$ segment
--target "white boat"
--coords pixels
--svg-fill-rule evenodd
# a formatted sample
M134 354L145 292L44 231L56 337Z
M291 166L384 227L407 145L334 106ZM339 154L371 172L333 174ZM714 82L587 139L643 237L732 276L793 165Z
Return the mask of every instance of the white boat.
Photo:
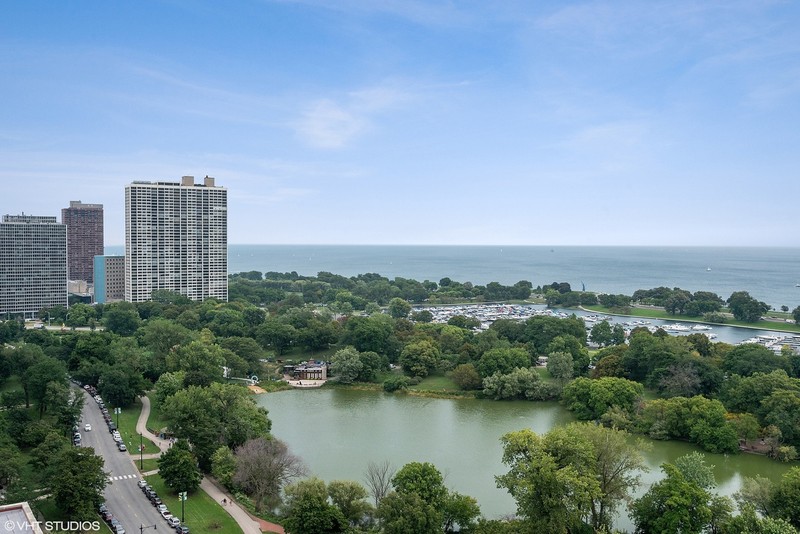
M702 331L711 330L711 327L706 325L699 324L691 327L691 330L698 331Z

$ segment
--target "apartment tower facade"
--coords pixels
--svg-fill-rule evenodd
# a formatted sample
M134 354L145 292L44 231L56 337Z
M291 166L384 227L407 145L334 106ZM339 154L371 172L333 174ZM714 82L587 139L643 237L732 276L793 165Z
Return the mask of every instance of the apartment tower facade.
M125 187L125 301L138 302L151 300L152 291L163 289L177 292L195 301L211 298L227 301L228 295L227 268L227 189L216 186L214 178L206 176L201 184L195 184L193 176L183 176L180 182L153 182L135 181Z
M0 227L0 316L19 315L33 319L43 307L68 306L67 226L63 224L58 223L55 216L33 216L32 215L4 215Z
M61 209L62 223L67 226L68 258L69 280L94 282L94 256L104 254L103 209L103 204L84 204L80 201L71 201L69 207Z

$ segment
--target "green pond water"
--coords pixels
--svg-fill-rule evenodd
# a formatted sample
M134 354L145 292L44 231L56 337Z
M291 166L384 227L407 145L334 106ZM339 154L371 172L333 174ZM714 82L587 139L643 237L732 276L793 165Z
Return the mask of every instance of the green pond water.
M529 428L540 434L576 419L558 403L510 402L467 399L434 399L379 392L330 389L309 389L257 395L257 402L268 409L274 435L287 443L291 451L303 459L311 474L327 481L345 479L362 481L367 463L389 460L396 469L411 461L430 462L442 472L448 488L477 498L484 517L497 518L515 513L515 503L506 491L496 488L494 476L505 472L499 438L506 432ZM725 456L706 453L707 461L715 466L719 494L729 495L739 490L743 477L759 474L777 480L790 466L756 455L742 454ZM662 476L659 466L680 456L700 449L689 443L647 440L651 447L644 454L649 470L642 474L638 496ZM622 509L616 522L618 528L633 530L626 511Z

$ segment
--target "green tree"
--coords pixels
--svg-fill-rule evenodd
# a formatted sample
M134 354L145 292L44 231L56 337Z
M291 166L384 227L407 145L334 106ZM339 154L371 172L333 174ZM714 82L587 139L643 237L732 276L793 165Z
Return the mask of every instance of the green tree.
M497 348L486 351L481 357L480 360L476 363L476 367L481 376L486 377L490 376L496 373L505 374L509 373L516 368L528 368L531 364L530 356L526 350L518 348Z
M761 409L764 414L764 421L768 424L776 425L780 430L784 440L791 444L800 444L800 395L798 392L786 390L776 390L761 401Z
M517 368L506 374L497 373L483 380L483 395L496 400L509 399L548 400L557 397L558 387L542 381L537 371L533 368Z
M232 483L236 468L236 460L234 455L230 448L226 446L222 446L215 451L211 458L211 473L220 483L229 488L232 488Z
M574 371L572 354L565 352L554 352L549 354L548 353L547 369L555 380L562 385L571 379Z
M266 409L257 406L248 390L236 385L215 383L207 387L190 386L177 392L166 399L162 407L162 413L168 418L171 430L180 438L188 439L202 469L210 469L210 457L222 444L234 449L250 439L268 436L271 424Z
M65 366L62 362L50 357L44 357L28 368L22 381L30 395L31 399L39 405L40 418L46 410L47 406L48 388L51 383L57 384L65 388L67 385L67 375Z
M103 321L105 326L108 331L124 336L129 336L134 334L140 325L141 320L136 308L133 304L126 302L120 302L104 306Z
M393 492L382 499L377 509L377 515L380 520L385 534L442 534L442 513L415 493Z
M396 318L403 318L407 317L411 311L412 307L407 301L400 298L394 298L390 300L388 307L388 311L391 317Z
M579 531L583 524L583 518L589 515L592 501L601 496L599 482L591 471L585 468L592 463L593 451L587 438L564 441L555 439L555 434L548 433L543 438L529 429L505 434L501 439L503 450L502 462L509 467L509 473L495 477L499 488L505 488L515 500L517 505L517 515L523 520L528 532L562 532Z
M482 379L472 363L457 365L450 374L451 379L463 390L470 390L479 389L482 384Z
M47 478L50 482L50 489L57 506L65 516L77 521L91 521L96 519L97 506L104 501L103 492L108 482L107 475L103 470L104 462L102 457L96 456L92 448L72 447L66 447L52 460Z
M100 376L98 384L98 391L107 402L114 406L121 407L126 407L130 405L135 401L136 397L144 394L148 385L140 373L126 365L119 365L104 370Z
M221 381L223 377L223 367L226 362L223 350L217 345L200 341L192 341L188 345L179 347L168 354L166 362L168 371L185 371L185 385L191 384L205 386L212 383Z
M784 520L771 517L759 517L754 507L748 503L741 506L739 515L731 517L722 525L722 529L719 532L723 534L738 534L742 533L753 534L798 534L798 530Z
M710 490L716 487L716 481L713 472L713 465L708 465L705 461L705 456L701 453L696 451L682 456L675 460L674 465L687 481L696 485L705 490Z
M644 389L641 384L622 378L605 377L598 379L591 379L580 377L566 385L562 393L562 399L569 410L575 412L576 417L583 420L598 419L612 406L617 406L629 412L633 411L634 406L642 397Z
M159 473L163 479L166 485L176 492L194 492L199 486L202 478L195 455L192 453L191 448L187 440L178 440L165 452L161 456L158 460Z
M256 338L263 347L273 349L278 356L282 355L298 337L298 333L296 328L277 319L269 318L256 329Z
M430 340L423 339L415 342L409 343L403 350L400 357L400 364L406 372L414 376L423 377L427 376L436 366L440 358L440 353L438 347Z
M334 480L329 483L327 489L328 494L332 502L341 512L348 521L351 526L356 526L360 524L363 518L372 512L372 506L366 500L369 494L365 488L358 482L346 480Z
M335 353L331 360L331 371L333 375L338 377L339 382L347 384L356 380L364 367L361 361L358 351L352 347L346 347Z
M800 467L793 467L787 471L773 489L769 503L769 507L773 516L787 521L796 528L800 528Z
M632 503L631 514L636 527L636 532L678 532L687 534L703 532L712 519L712 511L708 504L710 497L708 492L696 484L690 481L674 465L666 464L661 465L666 477L653 485L646 494Z
M459 529L457 532L470 532L475 525L476 520L480 515L480 508L476 500L472 497L454 492L448 492L444 499L442 507L443 521L443 531L448 534L456 531L454 529L457 525Z
M392 483L395 490L399 493L414 493L418 495L426 502L431 504L437 508L440 507L447 492L442 475L435 466L426 462L412 462L405 465L396 473L392 479Z
M509 433L501 438L504 448L503 462L510 467L509 473L496 478L499 486L508 489L517 502L518 513L536 531L558 532L580 528L585 517L596 531L610 528L615 509L639 484L639 473L645 466L639 450L642 444L632 444L627 437L627 433L590 424L578 423L556 428L541 437L529 430Z
M775 483L770 479L757 474L755 477L743 477L742 484L740 490L734 494L734 499L742 510L749 505L760 514L764 516L768 516L772 515L771 501L774 493Z
M749 376L757 372L764 373L769 373L778 369L789 371L791 367L788 359L784 356L775 354L772 350L759 344L751 343L747 343L736 346L727 353L722 361L721 368L725 371L732 374L737 374L741 376Z
M603 320L592 326L589 337L591 341L602 347L609 345L612 341L612 328L607 320Z
M735 319L747 322L756 322L771 308L766 303L758 301L750 296L748 292L744 291L741 291L731 294L727 301L728 306Z
M342 533L348 531L348 522L340 510L335 506L329 504L325 483L317 478L312 478L289 485L285 488L286 500L284 525L288 532L295 534L317 534Z

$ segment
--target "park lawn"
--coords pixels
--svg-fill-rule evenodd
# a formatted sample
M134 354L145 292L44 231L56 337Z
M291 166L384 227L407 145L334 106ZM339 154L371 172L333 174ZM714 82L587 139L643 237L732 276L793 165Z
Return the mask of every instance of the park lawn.
M425 391L462 391L449 377L438 375L425 377L418 385L409 386L408 390Z
M236 522L227 512L224 507L215 501L201 489L190 494L185 502L185 523L190 529L192 534L241 533L241 529ZM179 518L181 517L181 503L176 494L166 486L160 475L152 475L145 478L166 505L172 514ZM165 522L163 530L170 531Z
M727 317L724 323L711 323L703 321L701 317L688 317L680 315L673 315L661 309L631 307L629 313L624 316L658 319L669 321L708 324L712 325L717 324L721 326L731 326L765 330L770 330L790 332L800 332L800 326L795 324L778 321L760 321L753 323L735 320L731 317ZM611 309L597 305L583 306L588 311L613 315L621 315Z
M138 397L133 405L123 409L119 415L113 413L113 408L108 408L113 420L117 424L119 432L128 448L128 452L133 455L137 453L140 443L140 436L136 429L136 425L141 412L142 406L141 401ZM142 441L145 447L143 452L147 454L160 452L159 447L145 436Z
M164 428L168 426L168 422L161 412L161 407L154 397L150 397L151 410L145 427L155 434L157 434Z
M141 463L143 465L140 469L140 473L150 472L158 470L158 458L151 458L149 459L143 459ZM137 468L139 468L140 462L137 454L137 458L135 458L135 463Z
M47 499L37 500L34 505L44 518L44 521L52 521L67 522L71 519L64 515L55 505L54 499L48 497ZM97 516L90 521L96 521L96 524L99 524L99 530L90 530L90 532L111 533L111 531L107 524L103 521L98 513ZM54 533L67 532L75 532L74 530L64 531L53 530ZM41 525L43 531L45 525Z
M556 381L552 376L550 371L544 366L534 368L539 375L542 381L552 383Z

